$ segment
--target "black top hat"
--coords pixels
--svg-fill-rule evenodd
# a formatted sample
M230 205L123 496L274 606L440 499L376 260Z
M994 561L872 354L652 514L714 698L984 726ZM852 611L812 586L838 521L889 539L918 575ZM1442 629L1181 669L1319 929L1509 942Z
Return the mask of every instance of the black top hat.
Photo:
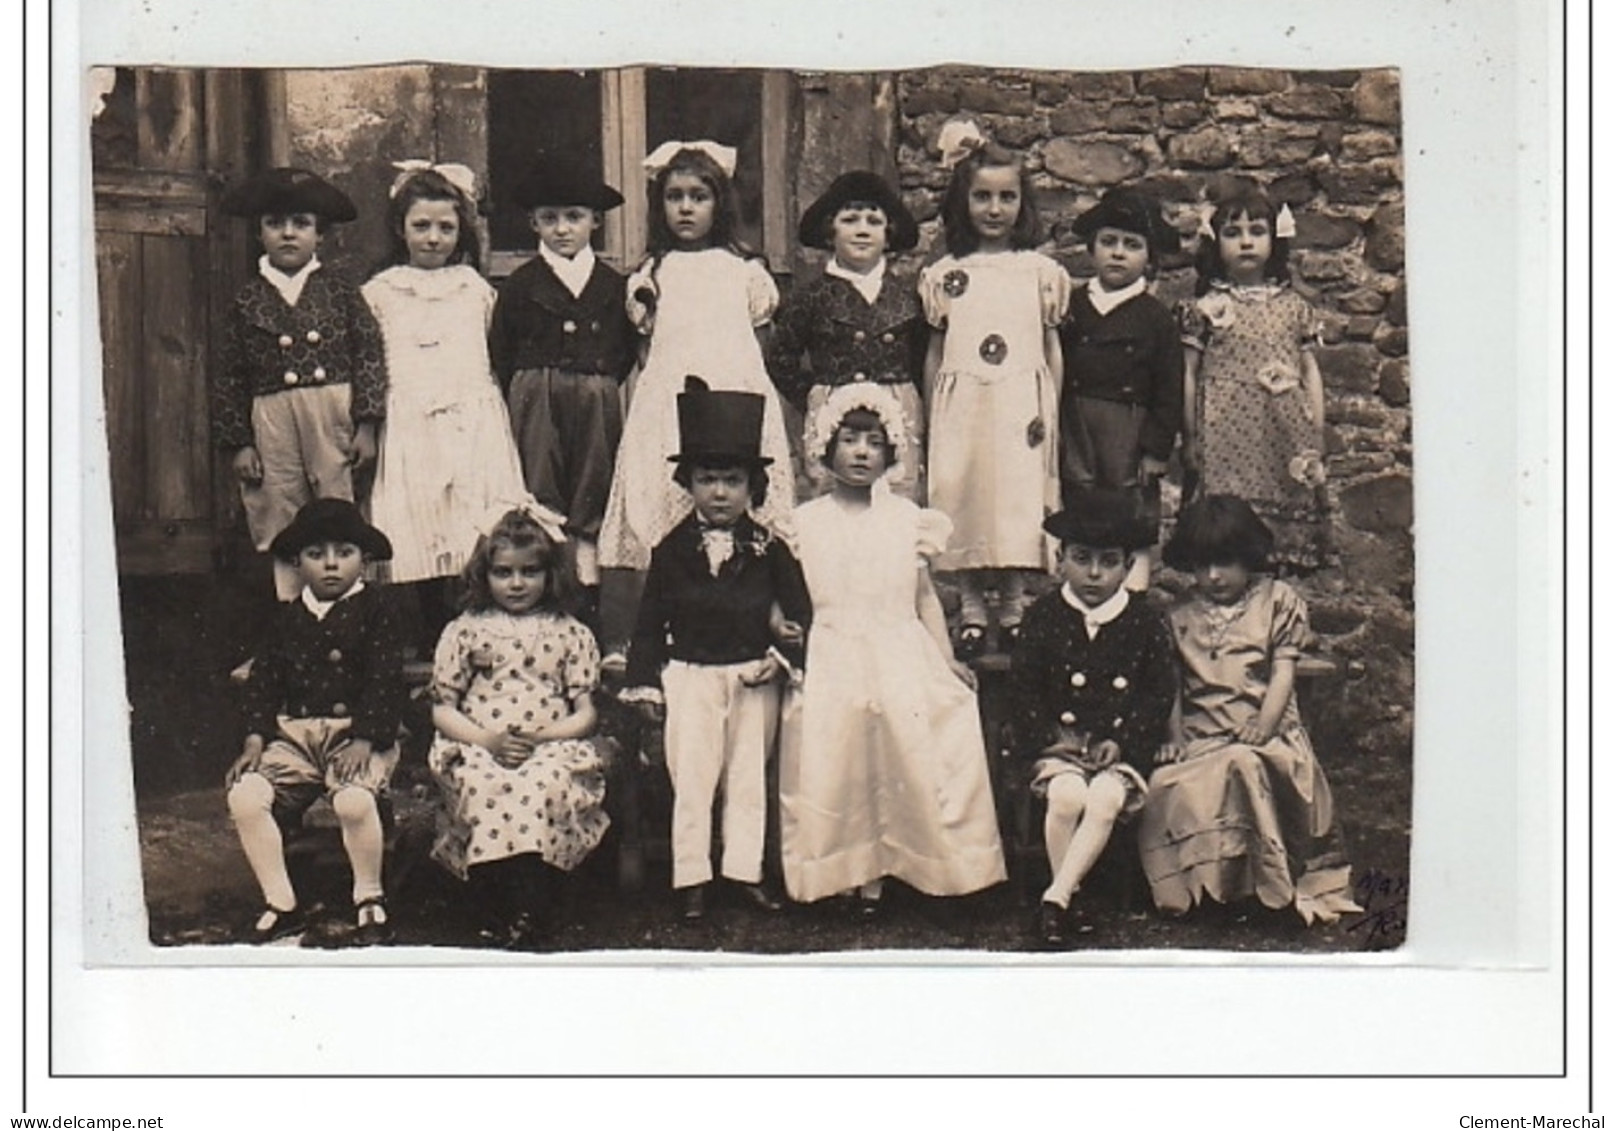
M761 468L773 463L772 458L759 454L765 403L763 395L734 391L711 391L699 377L686 376L686 390L676 397L680 436L680 451L669 458L669 462L740 466Z
M1152 259L1179 249L1180 239L1178 231L1166 223L1154 201L1136 188L1118 187L1107 191L1097 205L1081 215L1073 225L1073 230L1083 241L1090 241L1101 227L1110 227L1142 236L1147 240Z
M518 182L512 192L512 200L519 208L530 209L542 206L559 206L582 205L604 213L624 203L621 194L598 178L587 175L575 168L539 160Z
M1129 551L1139 550L1156 543L1157 535L1153 525L1144 514L1139 497L1133 493L1111 489L1077 489L1069 507L1046 518L1043 523L1044 530L1064 544L1073 543L1095 548L1119 548Z
M373 560L386 560L392 557L392 546L386 535L366 521L355 504L347 500L336 498L321 498L308 503L299 510L291 523L272 539L270 549L279 558L292 561L308 546L327 541L345 542L358 546L365 556Z
M886 180L873 172L858 170L842 174L803 212L798 231L799 240L803 246L832 250L828 224L841 208L850 203L877 204L886 215L888 226L887 248L891 251L906 251L917 245L918 229L915 219L898 194Z
M253 219L270 214L310 213L329 222L348 222L357 218L356 208L348 196L314 173L303 169L282 167L267 170L252 177L228 191L220 203L227 214Z

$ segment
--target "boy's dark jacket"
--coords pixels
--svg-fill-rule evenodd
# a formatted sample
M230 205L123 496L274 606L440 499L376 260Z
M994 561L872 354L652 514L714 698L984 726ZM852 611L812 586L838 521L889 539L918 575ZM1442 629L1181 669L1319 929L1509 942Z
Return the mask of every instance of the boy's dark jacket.
M769 628L770 609L776 601L786 618L807 628L811 613L805 582L798 562L781 540L771 535L747 514L734 527L735 551L714 578L701 543L701 525L693 511L654 548L629 656L627 686L660 686L660 670L670 658L697 664L729 664L761 659L771 646L778 646ZM779 648L793 664L801 665L801 650Z
M766 358L771 378L784 396L799 408L805 405L809 389L814 384L837 386L863 380L886 384L919 383L929 334L913 283L896 277L888 268L875 303L868 303L849 281L825 274L789 295L778 311Z
M350 386L352 422L379 421L385 415L386 377L383 343L378 323L358 289L323 265L307 278L296 306L290 306L268 281L255 274L239 291L225 316L225 337L220 364L211 388L214 445L231 452L256 443L252 423L252 400L298 388L343 384Z
M1119 744L1123 759L1148 779L1157 751L1164 741L1176 693L1177 669L1175 647L1163 619L1135 594L1119 617L1101 627L1093 641L1088 639L1082 614L1070 606L1058 587L1041 597L1026 613L1011 667L1011 720L1015 753L1034 760L1042 749L1060 737L1061 728L1086 733L1092 743L1109 738Z
M379 751L395 743L407 692L403 678L404 637L385 587L370 585L334 603L322 621L314 617L300 597L282 606L276 613L264 646L259 652L246 687L244 710L247 731L268 739L276 735L278 714L298 718L352 718L351 738L370 740Z
M508 394L513 375L520 370L554 368L573 373L608 375L622 381L635 362L637 339L625 310L626 280L598 259L582 292L575 298L541 256L536 256L510 275L500 288L489 334L490 363L501 387Z
M1184 365L1180 332L1173 316L1159 300L1147 293L1135 296L1103 316L1091 305L1086 288L1076 288L1066 320L1059 329L1064 365L1062 404L1069 398L1079 396L1143 407L1147 412L1138 436L1143 453L1164 461L1170 457L1183 422L1183 381Z

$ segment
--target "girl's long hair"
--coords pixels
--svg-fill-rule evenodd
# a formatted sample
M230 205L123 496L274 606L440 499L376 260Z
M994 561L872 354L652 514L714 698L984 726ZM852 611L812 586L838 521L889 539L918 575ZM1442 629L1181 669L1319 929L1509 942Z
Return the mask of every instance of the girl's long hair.
M668 224L663 196L668 182L674 173L680 172L697 176L714 195L713 223L708 238L708 247L720 247L743 259L759 259L758 254L738 240L735 234L738 222L738 209L733 182L710 156L699 150L681 148L652 179L648 191L649 238L647 259L650 265L652 280L659 280L660 267L668 252L679 249L680 243ZM649 288L641 288L647 293L634 295L641 301L653 306L655 292Z
M1010 235L1011 248L1022 250L1035 248L1042 240L1041 224L1034 203L1034 190L1025 163L1012 152L991 141L986 141L954 167L941 209L945 243L950 254L960 257L973 253L979 247L980 238L969 218L969 192L976 173L985 168L1009 167L1017 170L1021 194L1020 209Z
M1256 184L1244 183L1218 203L1209 222L1211 236L1202 236L1195 258L1197 277L1195 293L1201 296L1209 291L1214 281L1227 281L1226 266L1221 258L1219 234L1223 226L1242 215L1251 220L1266 220L1271 233L1276 228L1278 211L1271 199ZM1264 268L1265 278L1274 283L1287 283L1290 278L1288 263L1290 239L1271 236L1271 254Z
M756 254L737 241L738 209L734 184L713 159L700 150L682 149L653 177L649 187L649 249L658 259L664 254L679 247L679 242L668 224L663 197L669 180L676 172L697 176L713 194L715 201L712 227L708 239L709 246L726 248L742 258L752 258Z
M476 213L473 204L442 175L432 170L422 170L410 176L389 201L388 210L389 251L384 267L410 263L410 254L404 236L404 221L411 206L419 201L448 201L453 203L459 223L458 242L448 261L449 265L466 264L481 270L481 252L480 241L475 223Z
M537 547L539 562L545 573L545 586L540 605L545 611L571 613L576 612L577 596L573 565L565 544L557 543L528 515L517 509L504 515L487 535L480 537L463 572L464 588L461 604L463 611L476 612L497 607L488 583L488 575L493 554L500 549L523 550Z

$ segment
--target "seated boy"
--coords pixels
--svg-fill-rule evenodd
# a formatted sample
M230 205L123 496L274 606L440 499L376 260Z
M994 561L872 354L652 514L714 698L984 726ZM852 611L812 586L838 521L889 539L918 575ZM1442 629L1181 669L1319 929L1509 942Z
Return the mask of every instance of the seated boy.
M1162 618L1122 587L1136 554L1154 542L1154 531L1132 495L1115 490L1081 489L1071 492L1069 508L1046 519L1044 528L1061 543L1057 569L1063 583L1028 609L1010 672L1015 752L1030 761L1034 793L1046 798L1045 842L1053 876L1041 902L1036 930L1042 942L1057 946L1066 940L1069 921L1079 918L1072 899L1106 845L1118 820L1142 804L1154 755L1165 737L1176 694L1175 650Z
M228 807L264 899L264 909L244 933L245 941L262 942L300 932L306 921L286 869L279 820L294 821L324 792L330 796L352 868L357 943L384 942L389 934L382 884L383 835L376 797L386 789L398 756L396 742L405 696L402 634L384 592L360 579L364 561L391 558L391 544L348 500L325 498L306 504L272 542L273 554L294 566L302 584L299 597L280 607L246 685L247 737L226 778Z

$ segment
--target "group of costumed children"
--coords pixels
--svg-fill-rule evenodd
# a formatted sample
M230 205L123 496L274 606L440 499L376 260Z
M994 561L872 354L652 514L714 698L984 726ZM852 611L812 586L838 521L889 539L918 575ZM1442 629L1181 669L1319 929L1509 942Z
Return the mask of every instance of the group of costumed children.
M226 207L256 224L264 257L228 312L226 354L214 385L215 435L235 467L253 540L274 556L280 607L246 677L248 735L227 779L229 807L264 900L242 937L262 942L303 932L309 915L286 873L282 834L316 798L330 795L353 871L353 939L389 939L379 805L397 761L408 624L422 622L435 642L429 768L442 790L434 857L488 894L489 932L506 946L537 946L553 921L557 883L599 844L607 828L605 764L595 739L601 673L626 649L618 698L664 729L677 916L705 917L715 875L759 912L783 906L765 857L770 759L777 756L783 893L801 903L836 897L873 915L889 878L933 897L981 892L1006 878L972 661L994 640L1009 654L1010 746L1045 810L1050 874L1034 929L1050 945L1082 928L1081 886L1119 824L1132 821L1154 902L1167 913L1248 899L1330 922L1352 907L1345 865L1328 855L1331 793L1295 708L1296 664L1309 642L1305 604L1279 574L1325 561L1321 382L1309 351L1314 315L1287 283L1288 214L1251 186L1218 201L1199 250L1199 295L1174 315L1147 290L1154 267L1179 239L1142 192L1119 187L1076 220L1095 272L1083 286L1043 254L1027 169L965 120L942 129L944 255L905 282L887 259L918 244L916 220L888 182L866 171L843 174L802 215L800 242L832 254L822 276L780 299L766 265L735 239L734 150L712 142L668 142L650 154L650 255L627 279L596 258L590 242L620 194L596 180L551 164L516 186L539 250L495 292L479 273L475 179L465 166L402 161L388 199L392 262L358 289L322 269L316 253L325 227L356 215L343 193L306 170L275 169L232 190ZM1165 618L1144 601L1162 523L1160 483L1181 436L1188 499L1163 550L1196 584ZM802 413L801 506L782 399ZM353 502L356 473L375 463L367 515ZM951 634L932 571L959 596Z

